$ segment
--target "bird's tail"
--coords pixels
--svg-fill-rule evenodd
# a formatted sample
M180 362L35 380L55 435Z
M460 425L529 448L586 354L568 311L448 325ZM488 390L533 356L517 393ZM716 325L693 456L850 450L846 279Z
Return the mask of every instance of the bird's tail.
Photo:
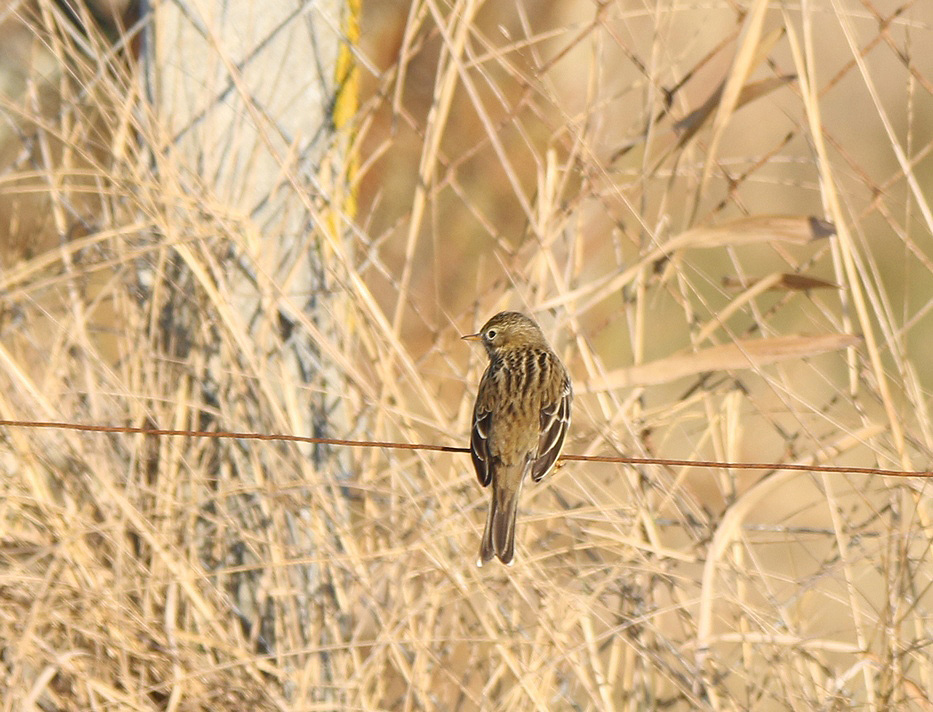
M520 491L523 478L494 477L490 507L482 540L478 564L481 566L496 555L503 564L511 564L514 554L515 527ZM500 471L497 475L506 474ZM514 479L518 482L509 481Z

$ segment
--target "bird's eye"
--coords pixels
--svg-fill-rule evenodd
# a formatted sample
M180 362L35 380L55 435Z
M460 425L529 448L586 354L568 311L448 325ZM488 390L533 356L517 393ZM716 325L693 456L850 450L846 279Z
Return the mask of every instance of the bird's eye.
M498 332L494 329L489 329L486 333L486 337L490 340L494 339Z

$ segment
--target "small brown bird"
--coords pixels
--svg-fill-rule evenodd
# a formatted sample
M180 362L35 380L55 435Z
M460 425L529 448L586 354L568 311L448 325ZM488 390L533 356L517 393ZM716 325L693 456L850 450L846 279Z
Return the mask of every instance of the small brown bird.
M492 484L492 496L477 564L481 566L496 555L503 564L510 564L513 560L515 524L520 490L528 472L537 483L550 472L561 452L570 420L572 388L566 369L547 343L538 325L522 313L507 311L494 315L477 334L464 335L463 339L482 342L489 356L489 363L480 383L474 408L471 441L472 460L480 483L485 487Z

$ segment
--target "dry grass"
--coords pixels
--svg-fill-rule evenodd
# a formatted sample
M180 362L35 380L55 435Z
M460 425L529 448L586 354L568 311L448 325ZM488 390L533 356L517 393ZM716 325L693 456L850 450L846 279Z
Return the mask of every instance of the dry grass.
M500 307L535 313L572 370L577 392L570 452L927 469L933 462L930 345L933 341L933 5L925 1L805 0L801 3L542 3L366 4L360 53L364 93L349 136L333 138L317 175L303 173L301 138L267 132L262 145L280 171L262 206L237 200L257 186L251 162L221 176L213 143L192 156L140 90L142 66L97 32L81 36L50 0L0 9L6 49L24 70L0 92L0 241L0 417L463 443L483 357L457 340ZM466 458L452 454L304 449L295 445L6 429L0 436L0 710L933 709L932 510L926 480L570 464L524 494L515 568L473 566L486 504ZM340 178L358 157L359 210L352 219ZM267 126L258 100L242 122ZM230 92L241 99L251 85L239 76Z

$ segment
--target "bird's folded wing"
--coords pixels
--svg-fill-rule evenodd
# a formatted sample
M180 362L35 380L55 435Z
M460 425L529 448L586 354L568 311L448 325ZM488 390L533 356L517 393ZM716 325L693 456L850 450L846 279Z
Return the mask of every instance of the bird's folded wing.
M491 430L492 422L492 412L481 407L478 400L474 412L473 424L471 432L471 455L474 467L480 484L485 487L490 484L492 477L491 458L490 458L488 438Z
M538 455L533 465L532 474L534 481L539 481L546 476L555 463L561 452L566 434L570 421L570 410L572 398L572 389L568 379L559 399L542 407L540 413L540 434L538 450Z

